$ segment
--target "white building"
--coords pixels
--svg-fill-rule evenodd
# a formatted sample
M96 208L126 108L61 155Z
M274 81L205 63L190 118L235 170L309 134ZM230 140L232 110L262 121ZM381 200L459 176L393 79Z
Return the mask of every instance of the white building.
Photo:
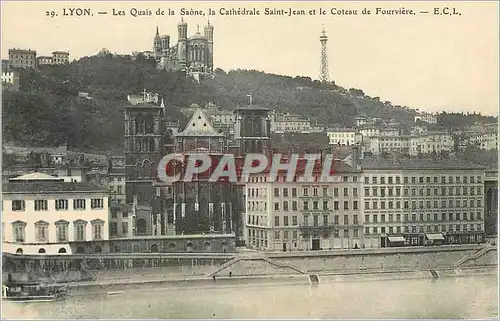
M361 175L360 171L341 162L336 162L334 166L336 173L332 182L322 182L314 183L310 178L306 181L299 175L296 182L284 182L283 176L276 182L270 182L264 174L251 176L246 186L246 194L245 237L247 246L257 249L279 251L310 250L341 248L363 248L361 197Z
M363 137L363 138L367 138L380 135L380 129L376 127L368 126L370 127L364 127L359 130L359 131Z
M413 117L415 122L419 121L426 122L432 124L436 124L437 122L437 118L438 114L436 113L434 114L422 112Z
M3 185L2 198L2 221L3 251L18 254L52 254L95 253L106 252L108 236L108 218L109 214L108 203L108 192L102 187L87 183L68 183L59 178L39 173L33 173L11 179Z
M359 145L363 142L363 137L361 133L353 129L334 129L327 131L327 136L329 139L329 144L332 145L350 146Z
M19 85L20 76L18 71L9 71L7 72L2 72L1 78L2 84L6 84Z
M438 153L443 152L449 152L453 150L454 144L453 138L450 134L446 133L434 132L427 132L419 135L419 146L420 144L419 153L426 154L434 152Z
M490 125L484 125L481 129L474 131L469 132L467 141L468 143L481 149L490 150L494 149L498 149L498 124L494 124Z
M271 132L276 133L282 133L295 132L304 133L311 132L311 124L310 119L302 116L288 113L277 113L273 111L273 112L270 116L271 123L270 121ZM318 129L314 129L315 131Z
M423 245L433 241L443 242L447 244L462 243L476 243L482 241L484 237L484 194L483 190L484 168L475 165L463 164L456 160L408 159L391 160L377 159L364 159L361 164L363 168L364 226L364 238L366 246L379 247L387 247L397 245Z
M364 144L364 150L373 154L374 155L379 155L383 153L390 153L394 152L406 154L411 155L417 155L419 148L419 142L418 137L408 136L404 135L398 136L383 136L379 135L377 136L373 136L367 139Z

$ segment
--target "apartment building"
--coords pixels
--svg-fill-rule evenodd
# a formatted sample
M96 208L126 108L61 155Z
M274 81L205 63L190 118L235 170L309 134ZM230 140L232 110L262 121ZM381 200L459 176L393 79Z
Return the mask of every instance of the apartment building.
M18 49L14 48L8 50L9 60L9 68L36 68L36 59L37 55L36 51L29 49L28 50L24 49Z
M60 178L40 173L33 173L10 179L8 183L3 184L2 199L2 223L3 251L18 254L56 254L93 253L108 252L108 192L103 188L93 184L77 182L65 182Z
M276 133L299 132L310 132L312 128L311 127L311 122L309 118L294 114L288 113L278 113L273 111L273 112L270 116L271 123L270 121L271 132Z
M472 145L481 149L487 150L498 149L498 128L495 126L490 126L489 130L484 129L479 131L469 133L469 138L468 136L467 142Z
M18 86L20 81L20 76L19 72L15 71L5 71L7 72L2 72L1 77L2 84L9 84Z
M437 122L438 115L436 112L435 114L422 112L423 113L420 113L415 116L414 117L414 121L417 122L417 121L426 122L432 124L436 124Z
M363 247L361 199L361 173L356 167L352 167L342 162L334 162L335 173L329 182L317 182L318 176L314 179L302 177L299 170L295 182L285 182L285 176L278 176L277 181L271 183L265 175L251 176L246 188L246 219L245 237L247 246L262 250L272 250L287 251L344 248L359 248Z
M65 64L69 63L69 52L61 51L54 51L52 54L52 64L58 65Z
M418 145L419 145L418 151L423 154L426 154L434 152L438 153L443 152L448 152L452 151L454 146L454 142L451 134L446 133L442 132L427 132L419 135Z
M332 129L327 131L327 136L329 139L329 144L332 145L350 146L359 145L363 142L363 137L361 133L353 129Z
M366 247L377 247L422 245L443 243L450 244L475 243L484 241L484 167L462 163L456 160L405 159L401 160L363 159L362 164L363 170L364 236Z

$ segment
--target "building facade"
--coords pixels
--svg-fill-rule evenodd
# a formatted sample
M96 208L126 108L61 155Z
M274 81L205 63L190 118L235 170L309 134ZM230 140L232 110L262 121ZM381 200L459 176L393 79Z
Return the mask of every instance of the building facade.
M426 122L430 124L436 124L438 120L437 113L435 114L427 113L424 112L420 113L415 116L414 117L414 121L417 122L417 121Z
M29 50L23 49L18 49L14 48L8 50L9 58L9 68L21 68L25 69L32 68L37 68L36 60L37 54L35 50L27 49Z
M56 65L60 65L69 63L69 52L61 51L54 51L52 54L52 64Z
M18 254L54 254L99 253L108 251L108 192L103 188L93 184L72 182L68 183L59 178L39 173L33 173L11 179L3 185L2 198L2 219L3 251Z
M484 241L484 168L477 166L446 160L423 160L413 159L397 160L365 159L362 163L363 168L364 210L364 235L372 247L405 246L426 245L435 243L456 244L476 243Z
M20 77L20 76L19 72L15 71L8 71L6 72L2 72L1 78L2 84L9 84L17 86L19 85Z
M209 23L204 27L203 34L200 33L199 26L197 32L192 36L188 38L188 24L182 20L178 25L178 41L176 45L171 46L169 35L160 35L158 27L157 28L153 43L153 50L154 56L158 62L157 68L169 70L182 70L191 74L196 73L207 74L211 74L213 70L213 65L214 27Z
M329 139L329 144L332 145L351 146L360 145L363 141L362 134L357 131L353 129L338 129L334 130L328 130L327 135Z
M330 181L318 182L321 171L314 172L313 177L305 177L301 168L296 173L295 182L285 182L286 172L278 175L277 180L271 180L266 173L252 175L246 186L246 212L245 219L246 229L245 234L247 246L261 250L285 251L359 248L364 247L361 199L361 171L342 162L336 162L332 165L335 172ZM298 169L306 163L299 161Z

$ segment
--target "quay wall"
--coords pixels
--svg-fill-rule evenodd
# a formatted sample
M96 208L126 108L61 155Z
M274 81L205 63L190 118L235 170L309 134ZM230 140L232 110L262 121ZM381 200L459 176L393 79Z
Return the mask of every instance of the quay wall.
M3 253L3 282L37 281L56 282L131 280L180 280L188 278L210 278L213 274L218 278L230 275L234 277L275 276L319 274L358 273L401 271L414 271L447 268L452 268L465 257L472 257L462 263L461 267L476 267L497 265L497 248L493 248L478 257L474 257L484 247L476 245L459 246L433 247L366 250L267 253L197 253L165 253L82 255L18 255Z
M86 295L119 295L126 292L168 289L187 289L191 288L196 289L205 288L236 288L256 286L295 285L309 285L316 286L320 284L336 283L341 282L356 282L415 279L427 279L431 282L439 282L440 278L473 276L488 275L497 275L497 266L488 266L490 267L472 268L467 268L458 270L452 269L441 269L433 270L434 274L429 270L413 271L409 270L403 271L397 271L359 272L355 273L349 272L343 272L338 274L324 273L316 275L318 283L312 283L309 275L304 274L286 275L269 275L232 277L226 276L218 278L215 281L210 278L202 277L195 277L171 280L158 279L130 281L132 280L116 280L112 282L77 282L69 284L69 292L71 296Z

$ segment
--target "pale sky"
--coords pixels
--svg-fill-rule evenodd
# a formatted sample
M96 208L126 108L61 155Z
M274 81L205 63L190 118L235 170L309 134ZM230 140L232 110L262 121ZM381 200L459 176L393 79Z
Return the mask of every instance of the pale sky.
M327 31L330 78L344 88L362 88L367 95L425 111L479 111L484 114L498 115L499 71L499 55L498 2L447 2L462 15L437 15L427 14L407 15L361 15L362 8L408 9L433 12L434 8L443 7L447 3L417 2L274 2L128 2L7 2L2 2L2 58L7 58L9 47L36 49L38 55L47 55L56 50L69 50L72 59L95 54L103 47L117 53L151 50L157 24L161 34L170 34L172 44L177 43L177 23L181 20L180 9L214 9L218 14L209 18L214 28L214 65L227 71L236 68L260 70L264 72L293 76L308 76L314 79L319 78L320 58L319 36L323 25ZM316 9L316 16L264 16L264 8L290 8L306 10ZM223 16L218 12L222 8L257 8L261 10L261 16ZM188 23L188 36L194 35L198 24L202 33L208 17L185 16L184 20ZM62 16L62 8L78 8L91 8L95 16L90 17ZM330 15L330 8L358 10L358 15ZM152 10L152 16L131 17L130 9L134 7L140 10ZM175 16L155 16L158 7L167 12L169 7L175 11ZM126 16L111 16L112 8L126 11ZM60 15L51 19L45 15L51 9ZM329 15L318 16L319 7L325 9ZM97 11L108 11L108 15L98 15Z

